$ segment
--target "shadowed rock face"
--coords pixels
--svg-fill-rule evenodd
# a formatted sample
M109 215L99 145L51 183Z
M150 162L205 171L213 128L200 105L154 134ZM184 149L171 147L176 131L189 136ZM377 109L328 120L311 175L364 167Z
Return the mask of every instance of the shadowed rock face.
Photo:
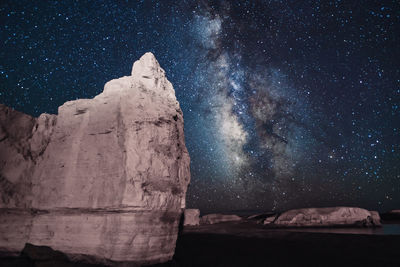
M69 255L80 254L88 255L103 261L132 261L138 263L154 263L166 261L172 258L177 236L179 219L185 204L185 196L190 177L189 156L184 143L183 118L174 90L152 53L147 53L134 63L131 75L107 82L104 91L93 99L83 99L67 102L59 107L58 115L43 114L38 118L33 118L0 104L0 250L19 253L26 243L48 246Z
M373 211L372 212L361 208L349 207L330 207L328 208L310 208L290 210L283 213L276 219L273 222L274 225L279 226L298 227L339 226L381 226L379 214Z

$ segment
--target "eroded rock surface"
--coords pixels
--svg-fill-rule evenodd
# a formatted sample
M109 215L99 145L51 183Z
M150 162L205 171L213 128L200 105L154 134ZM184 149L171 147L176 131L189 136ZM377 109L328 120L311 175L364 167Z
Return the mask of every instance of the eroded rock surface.
M326 227L331 226L359 226L363 227L368 226L380 226L380 221L379 214L361 208L351 207L330 207L326 208L309 208L290 210L283 213L272 223L277 226L300 227L317 227L322 226Z
M198 209L185 209L184 214L184 224L185 226L189 225L192 226L199 225L200 221L200 210Z
M223 222L234 221L239 221L243 219L239 216L235 215L215 214L209 214L201 217L200 222L202 224L214 224Z
M189 157L184 141L183 118L174 90L152 53L147 53L134 63L131 75L107 82L103 92L92 99L83 99L67 102L59 107L58 115L43 114L38 118L33 118L0 104L0 251L11 253L19 253L26 243L51 247L68 255L82 254L97 258L101 261L130 261L138 263L154 263L166 261L172 258L177 236L179 219L185 204L185 195L190 178Z

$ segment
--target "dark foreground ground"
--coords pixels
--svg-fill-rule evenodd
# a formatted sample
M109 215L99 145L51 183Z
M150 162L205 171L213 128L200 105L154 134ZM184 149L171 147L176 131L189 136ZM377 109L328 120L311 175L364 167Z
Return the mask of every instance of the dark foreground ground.
M174 262L163 266L400 266L400 235L370 235L348 234L314 233L295 232L275 229L266 229L261 226L249 223L241 224L232 223L209 226L186 230L178 239ZM175 262L184 264L180 265L174 265Z
M210 266L352 266L400 266L400 235L381 235L347 234L297 232L275 229L268 229L253 222L234 222L212 225L186 228L179 236L174 259L170 262L153 266L159 267ZM28 247L25 253L20 258L0 258L0 266L47 266L100 266L81 263L74 263L68 262L65 256L61 253L43 249L39 250L35 247Z

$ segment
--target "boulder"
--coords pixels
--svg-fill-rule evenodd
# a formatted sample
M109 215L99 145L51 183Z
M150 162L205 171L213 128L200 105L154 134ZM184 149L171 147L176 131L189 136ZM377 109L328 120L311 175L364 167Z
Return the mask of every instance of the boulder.
M239 216L235 215L215 214L209 214L201 217L200 222L202 224L214 224L223 222L234 221L239 221L243 219Z
M200 210L198 209L185 209L184 216L184 225L187 226L194 226L199 225L200 221Z
M272 223L276 226L299 227L314 227L347 226L355 226L359 227L380 225L377 221L377 217L375 213L373 214L369 211L361 208L351 207L330 207L326 208L309 208L290 210L283 213Z
M171 84L153 54L147 53L133 64L131 75L110 81L105 85L103 92L92 99L81 99L67 102L58 108L58 115L41 114L37 119L0 104L0 251L17 255L27 243L37 246L46 246L72 257L77 254L87 255L101 262L131 262L139 264L151 264L170 260L174 252L180 217L185 206L185 195L190 178L189 157L184 140L183 115Z

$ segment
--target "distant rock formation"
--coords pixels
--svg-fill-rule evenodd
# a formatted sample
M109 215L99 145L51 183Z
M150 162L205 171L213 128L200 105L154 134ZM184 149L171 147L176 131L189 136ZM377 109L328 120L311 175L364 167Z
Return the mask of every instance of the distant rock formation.
M172 258L177 237L179 220L185 204L185 195L190 178L189 157L184 140L183 116L172 85L166 78L164 71L151 53L147 53L133 64L132 75L109 81L105 86L103 92L92 99L83 99L67 102L58 108L58 115L41 114L39 118L34 118L0 104L0 251L11 254L20 252L26 243L50 247L69 255L81 254L93 257L102 262L130 261L141 264L164 262Z
M200 210L198 209L185 209L184 214L184 225L187 226L194 226L199 225L200 221Z
M223 222L234 221L238 221L242 220L242 218L236 215L232 215L216 214L209 214L201 217L200 222L202 224L214 224Z
M372 212L361 208L349 207L329 207L327 208L309 208L290 210L283 213L276 219L272 222L270 221L264 224L273 224L274 226L297 227L315 227L346 226L358 226L362 227L375 226L381 226L379 213L372 211Z

